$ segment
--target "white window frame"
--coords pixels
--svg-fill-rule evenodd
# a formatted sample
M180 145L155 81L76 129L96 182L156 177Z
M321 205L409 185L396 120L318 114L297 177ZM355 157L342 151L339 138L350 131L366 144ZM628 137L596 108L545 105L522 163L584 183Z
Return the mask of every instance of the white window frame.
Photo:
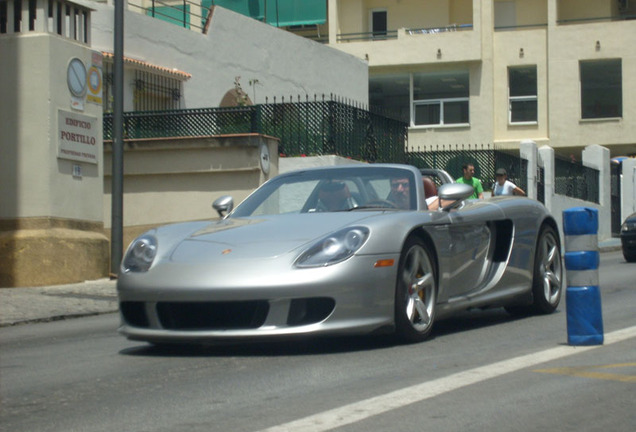
M538 95L511 96L510 77L510 69L519 68L523 68L523 66L510 66L507 68L508 82L508 124L512 126L534 125L538 125ZM512 106L514 102L528 102L533 100L537 105L537 119L532 121L513 121L512 117L513 111ZM537 70L536 65L528 65L527 68L534 66L535 74L535 78L537 81ZM538 88L536 88L534 93L538 93ZM538 87L538 81L537 84Z
M439 99L417 100L413 100L412 104L411 127L416 128L430 128L453 127L465 127L470 126L470 122L466 123L445 123L444 118L444 103L467 102L470 109L470 97L461 97L459 98L447 98ZM438 105L440 108L440 122L436 124L415 124L415 115L416 107L422 105Z
M511 125L517 126L518 125L534 125L538 124L538 98L535 94L534 96L509 96L508 122L510 126ZM537 120L531 121L513 121L512 116L513 110L512 108L513 102L528 102L533 101L537 103Z

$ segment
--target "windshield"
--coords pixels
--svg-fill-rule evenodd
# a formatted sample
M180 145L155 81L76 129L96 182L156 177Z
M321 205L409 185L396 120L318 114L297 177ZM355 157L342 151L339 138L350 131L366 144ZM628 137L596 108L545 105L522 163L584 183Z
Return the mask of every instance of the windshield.
M386 209L401 210L413 210L417 208L416 197L415 178L410 170L391 167L374 167L365 165L360 167L336 168L302 171L279 176L264 184L235 209L231 216L237 217L298 213L350 211Z

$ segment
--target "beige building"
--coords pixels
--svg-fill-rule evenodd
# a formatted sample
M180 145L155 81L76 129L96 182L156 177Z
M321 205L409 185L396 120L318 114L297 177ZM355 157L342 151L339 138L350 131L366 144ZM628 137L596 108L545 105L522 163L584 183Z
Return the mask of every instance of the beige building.
M409 144L411 149L426 149L436 145L487 144L515 148L525 139L552 146L557 153L578 154L584 146L596 144L607 146L613 155L636 155L636 1L628 0L328 0L328 23L314 31L327 36L330 46L369 61L369 99L372 106L379 106L410 123Z
M521 141L529 139L554 148L557 153L578 155L589 144L609 147L612 156L636 155L636 44L630 42L636 39L636 0L325 0L327 13L313 24L279 25L284 29L303 37L319 41L367 62L369 77L369 104L410 123L409 147L414 150L458 145L493 144L500 148L518 148ZM174 0L130 0L129 10L184 26L195 32L203 31L211 0L189 0L183 25L180 13L185 3ZM290 7L294 2L284 2L236 0L217 3L276 26L280 24L271 20L272 8ZM298 10L312 7L300 1L294 7Z
M0 287L67 283L108 276L109 270L110 186L110 146L103 143L103 111L112 109L113 2L54 0L0 0L0 201ZM366 62L347 54L286 33L219 7L209 17L206 33L191 31L125 9L124 110L159 110L218 106L240 75L253 102L269 96L334 93L365 104L368 78ZM204 136L194 142L173 141L127 143L124 173L126 177L124 219L127 227L217 216L209 206L215 197L230 190L239 200L277 171L277 142L272 138L250 137L219 139ZM342 70L352 71L344 78ZM267 171L261 164L267 159ZM248 87L250 81L260 85Z

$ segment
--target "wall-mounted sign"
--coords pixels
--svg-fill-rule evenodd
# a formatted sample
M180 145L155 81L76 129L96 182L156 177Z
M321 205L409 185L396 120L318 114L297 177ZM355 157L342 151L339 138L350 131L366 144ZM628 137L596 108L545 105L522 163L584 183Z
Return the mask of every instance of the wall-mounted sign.
M102 71L103 57L100 52L92 51L92 62L91 67L88 69L87 86L88 84L87 101L100 105L103 103L102 94L103 76Z
M78 58L73 58L69 63L67 69L67 83L69 90L71 93L71 108L78 110L84 110L84 98L86 94L87 84L87 71L83 62Z
M98 163L99 150L101 146L100 138L98 132L98 123L97 118L62 110L58 110L58 158L66 159L96 164Z
M87 80L87 72L83 62L77 58L73 58L69 63L67 70L67 83L70 91L73 96L79 97L83 97L86 92Z
M91 66L88 71L88 86L87 101L102 105L102 73L101 69L95 66Z

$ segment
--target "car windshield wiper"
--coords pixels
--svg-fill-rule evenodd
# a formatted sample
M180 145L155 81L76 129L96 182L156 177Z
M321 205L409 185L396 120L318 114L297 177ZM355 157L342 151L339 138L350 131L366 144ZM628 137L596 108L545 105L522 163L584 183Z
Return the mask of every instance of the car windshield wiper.
M379 205L361 205L363 206L358 206L345 210L345 211L366 210L383 210L381 211L387 210L391 210L395 211L400 209L392 207L390 207Z

